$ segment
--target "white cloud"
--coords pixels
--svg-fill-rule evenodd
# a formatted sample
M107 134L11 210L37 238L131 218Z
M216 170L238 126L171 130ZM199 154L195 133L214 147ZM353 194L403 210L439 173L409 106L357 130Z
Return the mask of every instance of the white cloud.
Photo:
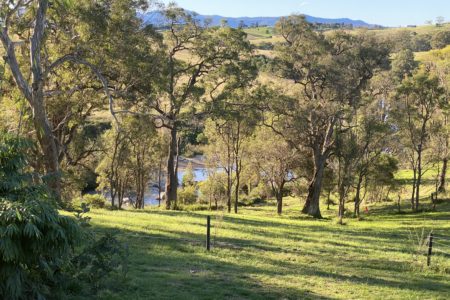
M299 6L302 7L303 7L309 4L309 2L308 1L305 1L301 2Z

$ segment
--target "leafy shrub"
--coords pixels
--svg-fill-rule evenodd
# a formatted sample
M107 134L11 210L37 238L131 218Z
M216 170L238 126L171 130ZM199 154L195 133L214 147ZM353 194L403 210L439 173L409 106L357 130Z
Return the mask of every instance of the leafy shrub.
M178 191L178 198L180 202L180 203L185 205L188 204L192 204L196 202L197 200L197 196L196 187L194 186L187 186L183 188L180 188Z
M128 270L128 254L129 256L128 246L121 243L115 238L113 234L109 233L97 240L93 235L88 245L82 250L80 254L74 257L71 262L73 277L78 284L73 285L72 289L76 291L82 289L88 295L98 292L105 279L113 272L117 271L125 276Z
M239 205L242 206L253 206L266 203L266 200L261 199L260 197L252 198L244 196L243 198L242 196L239 202Z
M178 205L177 209L181 211L205 211L209 209L209 207L208 205L195 203L196 204L190 204L186 205L182 204Z
M0 272L0 294L6 299L42 299L51 294L57 298L64 277L61 271L70 258L72 249L77 242L80 234L79 228L74 221L67 217L60 215L50 200L49 194L43 186L33 184L31 174L25 172L26 164L26 149L31 146L29 142L4 133L0 133Z
M73 207L77 209L81 208L82 202L90 206L88 207L95 208L104 208L106 205L106 199L102 195L96 194L87 194L83 196L73 199L72 202Z
M199 184L199 197L200 203L207 204L211 201L211 205L217 205L223 201L226 196L226 178L225 174L221 173L216 173L210 176L204 181Z
M3 198L0 202L0 263L2 267L0 273L0 295L6 295L7 299L30 298L34 299L50 295L50 291L54 291L62 279L59 273L71 255L71 249L75 244L79 235L79 229L73 220L67 217L58 215L57 210L43 200L9 201Z
M59 214L45 187L32 181L32 175L26 172L26 149L32 146L29 142L4 133L0 132L0 295L2 299L59 299L63 298L72 292L76 294L85 293L90 298L99 290L103 278L116 270L126 274L127 248L122 245L110 234L97 239L93 233L84 231L70 218ZM82 210L77 212L77 220L81 223L88 223L90 218L83 215L89 211L88 204L82 203ZM90 202L96 205L99 198L90 198Z
M271 191L270 190L264 183L261 183L256 187L251 190L249 195L249 199L258 199L265 200L271 195Z
M435 49L442 49L446 47L448 45L450 45L450 31L439 31L432 37L431 44L434 50Z

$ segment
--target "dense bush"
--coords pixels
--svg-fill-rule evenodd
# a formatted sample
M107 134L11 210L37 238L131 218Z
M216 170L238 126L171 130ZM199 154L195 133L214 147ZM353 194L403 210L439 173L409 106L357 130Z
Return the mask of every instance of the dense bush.
M72 204L75 208L80 208L82 203L89 205L89 207L94 208L104 208L106 204L106 200L104 196L97 194L87 194L83 196L73 199Z
M187 186L183 188L180 188L178 191L178 198L180 202L180 204L184 204L184 205L188 204L192 204L196 202L197 200L197 196L196 187L194 186Z
M29 142L1 132L0 134L0 299L64 299L68 294L85 295L91 297L97 292L106 275L114 271L126 272L126 259L127 249L110 235L98 238L91 232L81 228L73 218L60 215L46 188L39 181L40 177L27 172L26 149L32 146ZM77 214L78 222L87 223L90 218L83 215L89 209L85 203L81 212ZM105 204L98 197L88 197L88 202L95 205Z
M36 299L51 295L56 296L61 281L63 281L63 277L60 271L64 268L71 254L71 250L79 235L79 229L75 222L67 217L61 216L52 206L41 199L37 200L33 199L27 200L10 201L6 199L0 199L0 262L1 266L0 277L0 295L5 295L7 299L17 299L21 298Z
M129 252L127 245L124 245L117 240L112 234L107 234L97 240L94 235L89 239L89 243L84 247L83 251L72 259L71 264L72 275L75 280L71 287L75 292L81 290L89 296L99 291L103 282L105 281L110 273L117 271L125 276L127 272L127 264Z
M74 221L67 217L59 215L44 187L34 182L38 179L26 172L26 149L31 146L29 142L4 133L0 133L0 275L0 294L5 299L41 299L52 294L56 299L60 289L63 275L61 271L69 259L71 252L79 237L79 228Z
M265 200L271 196L271 192L269 187L263 183L261 181L261 183L250 191L249 195L249 199L256 199Z
M433 36L431 42L433 49L442 49L446 47L448 45L450 45L450 31L440 31Z
M207 179L199 184L199 197L200 203L205 204L209 204L216 207L225 200L226 196L226 178L225 174L221 173L215 173L210 175Z

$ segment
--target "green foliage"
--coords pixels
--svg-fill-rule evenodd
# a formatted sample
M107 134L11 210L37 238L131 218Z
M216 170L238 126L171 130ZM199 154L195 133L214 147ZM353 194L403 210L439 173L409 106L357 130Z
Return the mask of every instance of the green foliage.
M72 205L76 206L74 207L80 208L82 203L84 203L88 205L93 208L104 208L106 204L106 200L105 197L99 194L87 194L80 197L76 198L72 200Z
M195 186L195 176L193 167L191 162L189 162L184 172L182 179L182 186L184 187Z
M0 189L0 266L0 294L9 299L40 299L52 295L56 297L61 290L60 286L63 276L59 271L65 266L80 235L79 228L74 221L65 216L61 216L53 205L45 188L33 182L31 174L26 171L26 150L29 142L25 141L4 133L0 133L0 177L2 183Z
M387 186L395 186L395 174L398 170L398 160L391 155L386 153L379 156L373 163L370 167L371 169L370 174L370 180L374 181L375 184Z
M107 233L99 239L92 239L88 245L83 249L81 253L73 258L71 267L73 278L80 284L74 283L72 289L86 289L88 290L83 292L89 295L93 292L95 294L108 277L114 272L118 272L124 278L128 270L127 262L129 254L128 246L118 241L112 233Z
M203 203L210 203L212 207L212 205L218 206L222 203L225 198L226 194L226 175L222 172L223 173L215 172L211 172L208 177L205 181L199 183L199 187L200 201Z
M400 81L404 79L405 75L407 77L412 76L414 70L418 67L418 63L416 62L414 58L414 54L411 50L407 49L401 51L396 54L395 58L392 63L392 73L396 79Z
M195 203L197 200L197 194L196 187L194 186L186 186L182 188L179 188L178 191L178 199L180 202L181 203L186 205Z
M432 37L431 44L434 50L435 49L442 49L446 47L448 45L450 45L450 31L448 30L446 31L440 31L438 32Z
M254 201L260 199L260 200L264 200L268 199L271 195L271 191L270 189L265 183L261 182L256 186L257 187L252 188L249 194L248 198Z

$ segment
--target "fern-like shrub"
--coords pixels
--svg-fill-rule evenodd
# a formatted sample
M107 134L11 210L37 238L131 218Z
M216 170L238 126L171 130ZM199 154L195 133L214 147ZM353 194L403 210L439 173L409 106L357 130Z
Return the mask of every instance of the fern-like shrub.
M59 214L47 191L40 181L39 177L32 174L27 171L26 151L31 145L28 141L0 132L0 299L44 299L48 297L58 298L58 292L62 293L61 285L64 275L63 270L72 254L72 250L79 236L79 228L73 220Z

